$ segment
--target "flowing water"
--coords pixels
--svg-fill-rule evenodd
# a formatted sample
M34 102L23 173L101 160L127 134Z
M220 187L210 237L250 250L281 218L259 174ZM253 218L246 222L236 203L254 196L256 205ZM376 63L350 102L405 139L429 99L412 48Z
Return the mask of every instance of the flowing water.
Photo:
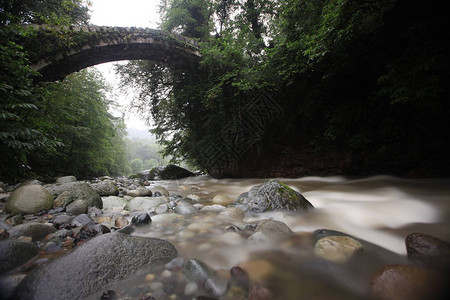
M200 259L217 272L225 272L239 263L249 270L251 280L262 284L272 290L274 299L364 299L368 297L368 284L373 273L383 265L407 263L404 239L409 234L415 232L426 233L450 242L450 179L402 179L386 176L378 176L363 179L350 179L342 177L307 177L295 179L278 179L299 192L314 205L315 209L304 213L276 212L248 215L242 220L231 220L219 217L216 212L203 212L193 215L181 216L173 213L153 216L151 225L139 229L134 235L161 238L173 243L182 257ZM208 206L215 195L224 195L233 199L266 179L215 179L205 176L173 181L161 181L154 184L165 186L173 194L185 196L194 194L199 197L198 202ZM352 236L364 244L364 253L345 265L329 263L317 258L312 251L315 241L312 234L316 229L328 229L340 231ZM284 222L296 233L296 238L284 242L258 244L247 241L245 235L230 231L230 225L243 228L264 219L272 219ZM127 284L121 284L122 290L144 289L147 285L144 274ZM237 299L240 297L227 295L224 299Z

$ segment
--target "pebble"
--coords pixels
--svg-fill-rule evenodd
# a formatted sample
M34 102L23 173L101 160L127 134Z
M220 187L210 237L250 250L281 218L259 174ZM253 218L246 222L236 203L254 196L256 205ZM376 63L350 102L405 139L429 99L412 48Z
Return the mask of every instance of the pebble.
M153 274L147 274L145 278L145 281L152 281L154 280L156 276Z
M140 226L149 224L153 221L152 220L149 214L145 213L139 213L139 214L134 216L132 219L131 223L137 226Z
M121 216L117 218L116 218L115 222L115 226L119 228L122 228L128 225L129 223L129 221L125 218Z
M187 296L194 295L198 290L198 285L196 283L192 282L188 282L185 286L184 290L184 294Z
M150 287L150 290L154 292L155 291L163 289L164 287L163 283L159 282L153 282L152 284L151 282L149 289Z
M160 276L162 276L160 277L164 279L166 278L170 278L172 276L172 272L168 270L163 270L165 271L161 272Z

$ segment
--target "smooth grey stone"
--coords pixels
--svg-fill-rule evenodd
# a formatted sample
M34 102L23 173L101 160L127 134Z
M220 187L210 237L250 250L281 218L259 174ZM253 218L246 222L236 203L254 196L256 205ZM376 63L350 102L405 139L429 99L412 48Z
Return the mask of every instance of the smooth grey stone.
M130 236L116 232L102 235L88 241L71 252L35 269L22 281L17 290L17 298L30 300L35 299L84 299L91 295L94 299L99 299L103 291L109 286L129 277L139 271L148 270L155 265L164 264L176 257L177 252L174 246L168 242L158 239Z
M6 272L11 270L25 263L31 259L39 254L39 249L34 243L30 242L23 241L17 240L4 240L0 242L0 273Z

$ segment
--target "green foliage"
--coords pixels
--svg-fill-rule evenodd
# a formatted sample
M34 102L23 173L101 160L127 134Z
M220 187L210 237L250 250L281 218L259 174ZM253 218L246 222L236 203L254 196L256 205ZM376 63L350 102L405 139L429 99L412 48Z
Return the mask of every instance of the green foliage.
M125 173L127 168L123 138L125 131L123 120L111 116L108 111L110 104L104 96L105 87L98 75L87 71L75 74L64 81L45 85L37 85L33 79L37 75L29 66L29 57L37 57L40 49L27 47L26 52L22 41L36 39L36 33L29 27L21 26L30 22L41 24L62 25L85 24L88 19L87 8L84 1L61 0L57 1L22 1L4 0L0 12L0 180L11 182L31 176L49 177L64 174L73 174L80 178L97 175ZM52 45L57 48L58 43Z
M207 1L173 1L163 6L163 28L200 39L202 59L199 65L157 65L146 62L135 62L119 68L124 84L140 88L140 98L134 103L142 115L155 120L154 132L165 147L165 152L180 160L188 158L193 165L204 166L204 150L212 145L219 149L218 156L231 156L230 149L224 145L220 135L226 125L237 133L245 125L242 120L246 107L256 93L263 91L274 96L284 111L283 119L266 128L264 137L239 155L237 165L245 164L247 159L263 161L267 158L280 158L286 153L336 153L342 162L335 162L345 172L366 174L384 172L403 174L417 167L419 160L430 169L449 148L449 137L444 129L449 127L449 103L445 101L449 84L448 34L446 30L449 20L437 4L424 1L389 0L375 1L341 0L299 0L277 1L253 0L211 0ZM444 166L435 173L448 174ZM193 7L200 13L193 17ZM449 165L448 158L442 165Z
M122 119L113 117L107 110L111 104L105 97L106 87L98 74L92 71L82 71L69 76L62 82L47 84L44 89L41 102L43 112L36 118L46 132L51 132L54 138L62 145L36 156L30 154L30 160L34 161L35 167L41 171L54 172L61 174L73 174L80 178L85 178L90 176L111 175L126 173L125 155L126 151L124 141L125 127Z

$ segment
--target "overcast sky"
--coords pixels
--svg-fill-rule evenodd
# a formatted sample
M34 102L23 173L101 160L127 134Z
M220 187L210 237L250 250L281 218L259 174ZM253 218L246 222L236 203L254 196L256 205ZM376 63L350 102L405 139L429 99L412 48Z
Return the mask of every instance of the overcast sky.
M158 7L160 0L92 0L91 13L91 22L93 25L106 26L134 27L145 27L156 28L159 22ZM113 70L112 63L108 63L96 66L103 74L107 80L113 87L118 85L118 79ZM132 115L128 115L125 121L128 128L135 128L142 129L147 128L143 121ZM113 92L115 97L121 105L125 105L131 101L116 88Z

